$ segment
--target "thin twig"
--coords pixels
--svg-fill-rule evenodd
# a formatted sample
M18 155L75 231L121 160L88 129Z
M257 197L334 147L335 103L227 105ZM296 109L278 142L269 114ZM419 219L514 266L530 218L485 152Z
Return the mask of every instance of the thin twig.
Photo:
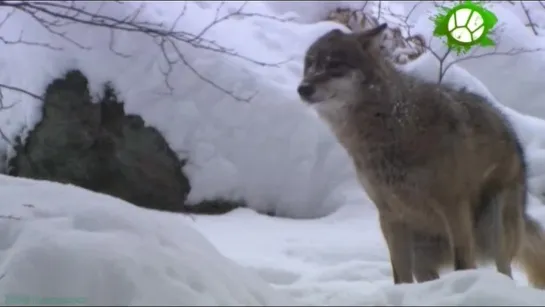
M538 34L538 32L535 27L537 27L536 26L532 19L529 11L524 3L524 1L519 1L523 11L528 20L528 24L526 26L530 27L533 33L537 36Z
M222 16L221 11L225 6L225 2L219 3L213 20L196 34L180 30L178 24L188 10L186 1L173 23L168 26L161 22L152 22L142 19L145 3L141 4L125 16L118 18L111 17L103 13L105 4L101 3L97 9L92 11L86 8L81 2L75 1L41 2L19 1L0 1L0 7L12 9L0 23L1 26L16 12L22 12L30 17L48 32L66 42L81 49L90 50L92 46L87 46L69 36L65 29L67 25L78 24L107 29L109 33L109 48L112 53L124 58L132 56L116 49L116 32L127 32L140 33L148 36L154 40L158 45L168 66L180 63L186 66L202 80L237 100L248 101L251 97L240 97L231 91L206 78L182 56L178 44L184 44L195 48L228 55L256 65L263 66L277 67L290 60L273 63L262 61L240 54L235 50L221 45L215 41L206 38L207 34L218 25L234 18L264 18L282 22L289 20L263 14L243 11L248 3L244 2L237 9ZM63 50L58 46L53 46L43 42L35 42L24 40L21 35L18 40L9 40L0 36L0 42L7 44L24 44L56 50ZM173 48L179 59L174 59L164 50L166 45ZM170 67L164 71L166 81L174 68ZM21 89L15 89L33 97L38 99L38 95L30 93ZM0 85L0 87L12 90L12 86ZM123 4L123 1L117 1L113 4ZM171 87L167 80L167 88Z
M431 47L431 41L428 42L422 47L438 60L439 64L438 79L438 83L441 83L449 69L454 65L471 59L476 59L491 56L513 56L523 54L544 51L540 48L532 49L514 48L507 51L499 51L497 47L490 51L478 54L475 53L480 49L474 49L471 53L457 57L446 64L447 60L452 53L452 49L448 47L444 53L440 54ZM419 3L410 10L406 16L404 16L390 12L393 18L397 20L403 28L405 28L409 37L412 37L411 31L413 27L408 21L415 8ZM445 1L434 1L435 8L445 7ZM496 42L498 46L500 42Z

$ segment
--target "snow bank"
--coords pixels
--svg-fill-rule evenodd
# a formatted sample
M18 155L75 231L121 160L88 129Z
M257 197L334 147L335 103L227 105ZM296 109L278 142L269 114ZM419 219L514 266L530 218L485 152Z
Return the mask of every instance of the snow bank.
M480 80L485 87L504 105L521 113L545 119L545 92L543 88L543 77L545 73L545 38L535 36L529 28L525 26L527 19L515 6L507 2L486 4L488 8L498 17L498 24L494 34L494 39L499 47L495 50L488 48L481 48L472 51L472 55L477 56L492 52L500 53L496 55L491 55L460 61L457 65L466 70L473 76ZM431 47L440 54L444 53L445 49L444 45L440 39L432 38L433 24L429 17L434 16L437 12L432 3L419 3L413 13L413 21L416 25L412 32L424 35L431 43ZM529 9L536 15L544 15L545 11L539 4L525 1ZM405 8L406 12L413 8L414 3L406 3ZM462 56L453 56L452 59L467 58L467 54ZM501 53L511 53L511 55L501 55ZM526 52L532 50L536 52Z
M511 122L522 142L525 149L526 159L529 170L528 174L530 191L544 202L545 200L545 121L538 118L520 113L500 103L484 85L484 84L461 67L454 65L448 70L444 77L443 83L456 88L463 88L481 95L485 97L500 108ZM400 68L408 73L419 77L430 82L434 82L439 66L439 61L429 53L426 53L414 62Z
M545 201L545 122L542 118L540 109L544 106L545 93L543 89L542 82L545 66L545 53L526 53L512 56L487 56L472 60L463 61L452 66L445 75L443 81L447 85L459 88L463 87L484 96L501 108L513 125L522 141L524 147L529 168L529 187L534 195ZM500 5L492 7L501 23L498 41L501 51L513 50L513 48L533 49L545 46L542 42L542 38L533 37L515 15ZM400 68L425 80L436 83L439 70L439 61L428 52L415 61L405 66ZM443 54L446 50L444 45L436 38L432 39L433 24L427 17L435 12L434 8L428 8L427 13L423 13L415 22L414 32L422 35L431 41L431 47L439 54ZM484 49L475 54L488 51Z
M0 176L0 193L4 202L0 212L0 230L4 235L0 239L0 294L5 304L34 305L109 305L264 306L327 305L343 306L366 305L538 305L545 300L545 292L520 286L498 273L485 271L447 273L439 280L424 284L393 286L387 250L380 234L373 206L347 206L327 218L303 221L266 217L242 208L222 217L198 216L193 224L188 217L138 208L123 201L68 185ZM222 253L243 265L244 269L222 256L194 227L207 236ZM359 204L366 201L358 198Z
M397 286L393 285L388 252L380 230L376 211L364 195L354 195L350 203L328 217L311 220L281 219L260 215L245 209L239 209L220 217L196 216L195 226L224 254L253 271L280 291L292 297L304 305L325 306L357 306L442 305L489 306L541 305L545 298L545 291L529 288L524 274L513 265L515 283L496 272L492 263L476 271L458 272L444 272L439 280L429 283ZM545 208L534 197L529 197L529 206L531 215L540 221L545 221ZM240 246L253 246L242 250Z
M490 56L464 61L459 64L477 78L497 97L501 98L502 104L522 113L545 119L545 91L543 87L543 82L545 74L545 38L536 36L524 25L526 22L517 17L508 3L490 5L490 9L498 16L499 24L497 34L498 52L504 52L517 49L531 50L542 49L541 51L507 56ZM487 52L484 48L475 55ZM540 7L535 7L535 11L544 9Z
M68 185L0 176L0 193L3 203L0 209L0 272L0 297L5 304L30 305L43 304L58 305L61 300L66 305L183 305L187 306L222 305L289 305L293 303L289 298L275 291L257 276L243 269L224 257L198 232L188 225L188 218L179 215L142 209L120 200Z
M541 306L545 300L545 291L527 287L517 286L514 281L505 276L495 272L470 271L468 272L452 272L435 281L421 284L405 285L394 287L384 288L381 293L382 299L372 303L389 306L501 306Z
M97 93L101 82L111 80L126 103L125 108L128 113L141 115L146 123L159 129L176 152L190 160L185 170L193 187L188 200L194 202L221 197L235 200L242 199L252 208L291 217L312 217L326 215L342 205L344 199L340 191L346 182L353 181L354 173L346 154L323 124L300 102L295 89L300 77L303 51L316 37L338 25L329 22L310 26L264 18L230 19L211 29L208 36L219 44L258 61L272 63L293 59L280 67L259 66L240 59L183 45L179 46L186 60L204 76L243 97L257 93L251 103L237 101L199 78L181 64L175 66L168 80L174 89L172 93L167 92L164 73L167 67L159 49L150 37L133 33L115 33L115 50L130 57L121 57L111 51L109 30L70 23L65 29L67 36L89 48L83 50L44 30L32 18L16 12L0 30L0 35L18 34L23 28L26 40L44 42L64 48L62 52L23 45L0 45L0 66L5 73L0 74L0 81L38 93L43 92L47 83L70 68L79 68L90 80L93 91ZM0 126L11 139L21 131L31 129L40 118L39 103L19 93L5 91L6 100L18 102L14 108L0 113ZM214 19L218 2L187 2L186 12L177 27L184 31L198 33ZM183 4L175 2L148 2L141 17L168 25L180 14ZM100 10L114 16L128 16L141 2L75 2L90 11ZM261 14L270 15L265 4L248 3L248 12L262 8ZM228 2L223 7L224 13L237 8L242 3ZM0 142L0 149L10 147Z

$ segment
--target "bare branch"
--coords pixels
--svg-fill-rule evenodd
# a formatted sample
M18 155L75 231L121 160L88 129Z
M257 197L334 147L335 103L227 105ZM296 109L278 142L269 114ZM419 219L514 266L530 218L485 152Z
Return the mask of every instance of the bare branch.
M450 48L448 48L444 55L438 58L439 62L438 80L437 82L439 85L442 81L446 72L452 63L446 66L444 65L445 61L452 51L452 49Z
M17 216L11 215L0 215L0 219L16 220L21 220L22 218Z
M531 28L532 32L537 36L538 35L538 31L536 29L536 25L533 21L529 11L524 3L524 1L519 1L520 4L524 13L528 20L528 24L526 24L526 26Z
M362 5L362 6L357 10L363 13L364 12L366 8L369 3L369 1L364 1Z
M524 54L528 53L541 52L545 50L539 48L531 49L517 48L513 48L509 50L505 51L498 51L496 47L493 51L487 52L479 54L473 54L466 56L457 58L452 61L446 66L444 70L446 71L453 65L465 61L472 59L477 59L485 57L494 56L512 56Z
M0 84L0 89L6 89L8 90L17 92L22 93L36 99L41 100L42 100L42 97L38 96L38 95L31 92L27 90L14 86L12 86L4 84Z
M195 67L191 63L182 51L184 46L233 57L256 65L268 67L277 67L290 60L281 61L277 63L270 63L249 57L208 38L211 31L222 23L231 19L252 18L270 19L274 21L283 22L289 20L245 11L246 1L235 10L227 13L222 13L222 9L226 7L226 2L221 2L218 6L214 19L206 26L197 33L188 32L178 25L187 12L188 2L184 1L176 18L168 23L146 19L144 15L145 3L138 4L131 11L120 17L114 17L109 13L110 5L123 5L125 1L102 2L90 9L89 3L76 1L0 1L0 7L5 14L0 20L0 27L4 26L16 14L23 14L28 17L52 37L58 39L58 45L54 45L51 41L46 39L32 40L25 38L25 31L8 35L0 36L0 44L11 45L24 45L58 51L71 46L84 50L90 50L92 46L85 45L78 37L70 36L69 26L80 25L106 30L108 48L112 53L122 58L128 58L132 55L122 51L116 40L120 32L140 34L148 37L157 47L166 64L166 68L161 68L161 72L164 76L166 88L172 92L173 88L169 80L176 65L185 65L195 76L216 89L238 101L250 101L256 94L244 97L208 78ZM5 105L4 92L9 91L18 93L39 101L43 101L42 95L14 85L0 83L0 111L8 109L15 105L16 101L10 101L9 105ZM15 149L20 145L20 138L8 135L0 129L0 138Z
M28 91L18 87L6 85L0 83L0 112L9 109L13 107L17 104L17 102L13 102L9 105L5 105L4 101L4 97L2 89L6 89L24 94L25 95L41 100L42 98ZM7 144L8 144L14 148L15 148L16 144L6 135L2 129L0 129L0 139L1 139Z
M19 38L16 40L8 40L3 37L0 36L0 42L1 42L7 45L19 44L23 44L33 46L43 47L48 49L60 51L63 48L56 47L51 45L51 44L40 42L27 41L22 38L23 34L23 32L21 32Z
M52 35L80 49L89 50L92 46L86 46L69 36L66 30L66 25L78 24L107 29L109 33L109 48L112 53L124 58L132 56L118 50L115 41L117 32L131 32L147 35L157 43L166 62L170 66L180 63L184 65L199 78L237 100L246 101L252 97L242 97L208 79L194 67L192 67L186 57L182 56L179 45L184 44L195 48L228 55L256 65L276 67L290 60L275 63L270 63L245 56L230 48L221 45L215 41L206 38L207 34L218 25L228 20L238 18L265 18L277 21L287 21L287 19L278 18L257 13L245 12L246 2L232 12L222 15L221 11L225 6L226 2L219 3L214 19L205 27L197 33L191 33L179 29L178 25L187 10L187 2L185 2L178 15L168 26L162 22L151 22L142 18L145 2L139 5L125 16L118 18L112 17L103 12L105 4L100 4L98 8L92 11L86 8L85 3L74 1L39 2L23 1L0 1L0 7L11 9L8 15L0 22L0 26L7 21L14 12L21 12L26 14ZM53 46L43 42L34 42L23 40L22 33L18 40L9 40L0 36L0 42L7 44L23 44L48 48L54 50L61 50L61 47ZM170 67L164 71L167 88L173 89L167 81L174 68ZM174 58L165 51L165 46L173 48L178 58ZM123 1L114 1L119 4L123 4ZM8 85L2 87L12 90ZM18 92L26 92L18 88ZM31 97L38 98L33 93Z
M409 25L408 19L409 20L410 16L411 17L415 10L422 2L418 2L412 7L406 15L404 19L403 18L403 23L407 25Z
M429 53L438 60L439 64L438 78L436 82L441 83L443 80L445 75L452 66L459 63L472 59L476 59L491 56L513 56L528 53L543 51L541 48L533 49L514 48L506 51L500 51L497 47L490 51L477 53L480 49L474 49L468 54L464 55L460 55L451 60L447 61L453 50L447 47L445 51L440 53L431 47L431 40L427 43L422 36L417 35L413 36L411 32L414 26L409 23L410 18L416 8L420 3L416 3L409 11L406 15L397 14L388 9L389 16L395 19L403 29L405 29L408 36L406 40L410 40L413 38L418 38L419 46L423 47L425 51ZM434 6L437 8L445 7L449 3L446 1L434 1ZM532 23L531 19L528 20Z

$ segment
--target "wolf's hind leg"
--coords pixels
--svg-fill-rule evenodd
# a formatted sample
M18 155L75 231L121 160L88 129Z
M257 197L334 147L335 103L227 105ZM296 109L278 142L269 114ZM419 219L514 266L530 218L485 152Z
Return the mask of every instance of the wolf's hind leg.
M473 215L471 211L468 203L461 203L457 206L448 206L448 210L444 211L444 219L446 223L448 233L451 246L454 263L454 271L462 270L477 269L476 253L476 245Z
M490 197L491 201L487 203L485 208L477 223L478 235L482 245L487 248L487 255L493 258L496 265L497 271L512 278L512 272L511 263L518 252L524 229L523 204L525 197L525 191L518 186L508 187L498 193L494 197Z

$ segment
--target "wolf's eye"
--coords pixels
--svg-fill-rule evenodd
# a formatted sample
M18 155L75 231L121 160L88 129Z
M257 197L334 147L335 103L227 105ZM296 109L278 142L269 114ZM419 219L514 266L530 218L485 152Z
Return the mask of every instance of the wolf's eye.
M331 60L326 64L326 68L329 74L330 75L334 77L341 77L345 75L347 71L347 65L345 62L337 60Z
M340 67L344 64L342 63L344 62L337 60L332 59L327 62L327 68L335 68Z
M345 63L341 61L337 60L330 60L327 64L327 69L334 70L339 69L345 67Z
M306 55L304 59L304 66L307 67L307 68L312 66L316 64L315 63L316 56L312 55Z

